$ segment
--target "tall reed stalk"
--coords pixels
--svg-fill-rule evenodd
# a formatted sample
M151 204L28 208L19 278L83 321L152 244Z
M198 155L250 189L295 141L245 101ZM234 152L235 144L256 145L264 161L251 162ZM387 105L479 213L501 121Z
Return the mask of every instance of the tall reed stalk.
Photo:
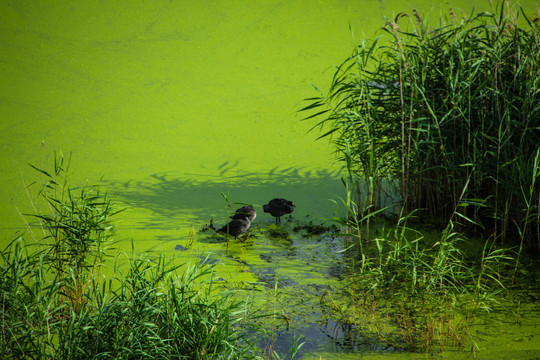
M526 245L540 247L538 224L539 207L531 202L531 193L537 198L540 193L539 173L534 171L534 159L540 144L540 13L534 21L520 8L512 7L508 1L501 1L491 11L458 18L453 11L434 25L429 25L415 10L410 14L400 13L382 28L380 36L372 42L362 41L350 57L337 67L327 94L307 99L311 103L300 110L312 112L306 119L320 118L314 127L323 129L321 138L330 136L341 159L349 163L356 176L367 184L364 189L368 206L379 207L376 201L382 179L394 184L396 195L406 211L421 209L428 215L444 222L453 215L466 181L470 181L464 199L470 205L459 207L458 213L474 221L469 229L489 234L501 243L522 236Z
M52 172L30 165L41 174L41 182L31 184L29 187L39 185L38 198L31 198L36 213L27 215L37 219L40 227L45 236L41 237L33 229L29 227L40 249L44 249L47 253L45 258L60 277L68 277L73 276L76 281L83 283L85 279L85 275L97 269L103 262L108 248L111 244L112 229L111 218L123 210L116 207L98 185L87 185L79 187L70 186L70 178L69 169L71 161L71 154L67 158L61 153L54 158L54 168ZM40 206L44 202L39 200L44 200L45 206Z

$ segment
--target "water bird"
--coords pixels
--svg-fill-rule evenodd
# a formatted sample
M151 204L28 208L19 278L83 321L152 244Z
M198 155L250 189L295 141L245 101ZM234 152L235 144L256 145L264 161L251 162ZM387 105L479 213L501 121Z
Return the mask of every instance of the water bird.
M280 217L284 215L292 213L295 207L292 201L287 200L282 198L275 198L270 200L268 204L263 205L263 211L269 213L276 218L276 224L280 224Z
M224 233L232 236L237 238L245 233L249 228L251 224L249 217L249 215L245 214L236 214L231 217L232 219L228 224L217 230L217 232ZM232 217L237 216L236 219Z
M247 215L247 216L251 223L256 217L256 213L255 209L251 206L247 205L248 206L243 206L236 210L235 214L229 217L232 219L236 219L244 217Z

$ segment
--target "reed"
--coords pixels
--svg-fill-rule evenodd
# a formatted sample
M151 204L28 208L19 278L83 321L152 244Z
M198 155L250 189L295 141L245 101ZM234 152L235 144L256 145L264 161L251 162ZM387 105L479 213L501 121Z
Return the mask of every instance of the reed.
M99 184L76 187L71 186L69 169L71 162L71 154L66 158L62 153L54 155L54 167L52 172L30 165L41 174L41 181L30 184L27 188L39 187L37 197L29 196L36 213L26 215L38 220L38 227L45 236L41 236L31 226L27 226L39 249L46 252L43 258L59 278L72 277L81 287L86 280L86 276L96 270L104 262L107 251L112 244L111 239L113 227L111 221L114 216L123 210L117 207L102 190Z
M128 266L117 267L113 277L93 277L86 289L84 306L76 306L73 302L65 301L65 288L74 284L48 275L46 262L42 261L45 253L28 252L21 237L1 253L0 272L0 288L2 303L2 323L0 357L5 358L53 358L70 359L111 358L134 359L138 358L161 359L179 358L194 359L246 359L255 358L253 346L238 327L248 319L248 303L232 298L232 293L215 293L211 266L195 264L175 265L161 257L150 259L145 255L128 259Z
M335 294L327 293L321 300L321 305L353 334L352 338L377 339L382 343L396 348L427 351L447 347L463 348L475 342L470 330L479 316L485 315L500 298L498 294L505 290L505 284L510 282L511 268L517 269L516 253L511 249L497 246L495 239L487 239L479 256L468 254L463 250L464 244L471 241L465 235L457 230L459 222L473 222L458 210L471 201L465 198L470 183L467 179L446 226L436 238L426 238L423 232L417 229L417 218L422 211L402 211L393 223L378 216L384 209L369 213L353 200L352 190L348 186L348 181L344 180L348 196L341 202L346 211L346 216L333 219L347 230L342 234L346 239L344 253L357 245L358 256L348 256L350 265L346 277L344 292ZM367 238L370 219L374 219L377 230L372 238ZM375 246L367 247L365 242L371 242ZM348 167L349 181L353 178Z
M458 18L452 11L433 26L423 19L418 12L398 14L394 20L388 20L375 41L362 41L350 56L336 69L327 94L307 99L309 104L300 110L310 112L306 119L319 119L313 127L322 129L321 138L330 137L340 158L366 186L362 189L369 205L376 208L381 180L393 184L396 198L407 212L418 209L444 224L452 216L469 218L472 222L461 222L469 230L488 234L500 243L511 241L540 248L538 196L540 192L540 173L534 163L540 142L540 24L540 13L534 21L521 9L501 0L489 11ZM467 181L467 191L457 212L454 211Z
M464 235L456 231L454 223L450 221L438 240L426 239L423 233L408 225L412 221L415 213L399 216L398 225L385 227L372 241L374 245L369 252L364 248L360 261L352 262L345 281L346 285L342 293L327 293L320 304L341 323L351 326L357 338L377 338L379 342L395 348L426 351L448 347L463 348L475 342L470 330L478 317L486 314L499 299L498 294L505 289L504 284L510 280L502 274L508 273L515 261L514 254L508 249L495 248L493 241L486 243L480 259L476 262L462 250L460 245L468 240ZM348 236L356 235L351 231Z

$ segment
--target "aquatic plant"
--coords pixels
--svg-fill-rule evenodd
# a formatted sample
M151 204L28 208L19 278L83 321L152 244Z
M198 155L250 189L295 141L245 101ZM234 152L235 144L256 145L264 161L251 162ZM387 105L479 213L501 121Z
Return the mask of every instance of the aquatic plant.
M468 230L489 234L500 243L511 240L526 245L540 247L540 209L538 199L540 187L537 155L540 142L540 20L540 13L534 21L520 8L511 7L510 2L500 1L491 11L459 17L452 11L433 27L414 10L411 14L401 13L385 24L375 41L362 41L354 50L353 54L337 67L327 94L319 90L319 96L306 99L310 104L300 110L311 112L305 119L320 119L313 128L322 128L321 138L330 137L340 158L351 170L356 179L350 182L355 202L369 212L385 206L379 201L386 185L391 186L406 212L421 209L424 214L441 220L443 224L452 216L456 226L466 226ZM462 206L454 211L460 197ZM468 191L461 197L464 187Z
M463 215L452 215L445 228L438 234L427 239L423 231L417 229L415 219L421 212L417 210L408 212L403 209L394 223L388 217L381 217L385 208L370 212L354 201L354 187L349 187L349 182L344 180L347 196L341 200L346 212L345 217L336 216L333 220L342 226L345 245L344 252L350 263L342 293L326 292L320 303L332 317L337 317L348 337L349 346L354 348L354 342L381 342L387 346L404 349L425 351L449 346L462 348L474 342L471 332L471 328L478 316L489 312L493 303L498 301L498 294L505 289L504 282L509 283L510 279L504 276L517 264L515 252L508 248L496 247L494 239L487 239L480 254L468 254L463 250L464 244L471 241L463 234L456 230L456 224L453 219L472 221ZM467 181L454 211L467 204L465 197L469 181ZM354 182L354 178L348 164L349 181ZM374 222L375 231L370 231L370 222L373 218ZM349 251L356 246L357 252Z
M301 338L299 337L294 337L292 344L287 353L288 357L280 356L278 352L274 351L273 350L272 355L273 359L278 360L290 359L292 360L295 358L299 351L305 343L304 342L300 343L299 342Z
M310 103L301 110L312 112L304 119L320 119L313 127L323 129L320 138L330 137L347 172L343 180L347 194L340 204L347 214L333 219L342 226L350 266L343 294L327 292L320 302L351 333L397 348L428 350L448 346L474 346L471 328L479 314L490 310L498 295L517 273L521 253L525 247L540 246L539 228L540 160L540 62L540 25L505 2L499 2L492 11L459 18L452 12L433 28L415 10L410 14L400 13L382 29L380 36L372 42L362 41L342 64L336 68L328 93L307 99ZM434 220L440 232L436 239L427 239L415 224L417 218ZM464 250L472 234L483 234L483 248L477 260ZM510 240L519 246L518 255L505 246ZM388 201L393 194L395 205ZM353 256L350 248L358 250Z
M321 301L321 305L327 309L330 316L337 317L338 323L347 324L355 338L377 339L381 343L397 348L415 350L438 349L451 346L462 348L475 342L470 330L478 316L489 312L493 304L498 301L498 294L504 290L505 275L515 262L514 254L508 249L496 249L491 242L487 242L477 263L461 249L467 240L464 235L456 231L452 220L437 239L428 238L420 231L408 225L414 214L400 216L397 225L388 224L378 227L377 235L372 238L373 247L368 251L364 248L360 258L350 257L349 271L345 276L344 292L327 292ZM345 236L361 238L352 228ZM378 341L369 340L372 344Z
M40 236L39 232L28 224L27 228L32 235L39 249L46 252L43 258L59 278L71 277L80 287L85 282L86 276L96 270L103 263L107 251L110 246L113 227L110 221L112 217L123 210L115 206L108 197L107 193L103 193L99 184L74 187L70 186L70 178L69 169L71 162L71 154L66 158L62 153L54 154L54 168L52 172L30 165L41 174L41 181L30 184L27 189L35 213L26 215L38 220L39 228L44 235ZM38 197L34 198L31 194L31 190L34 185L39 185Z
M83 306L65 301L65 287L70 285L68 280L49 276L45 252L29 252L22 238L19 238L0 254L0 292L2 321L0 339L0 357L5 358L56 358L67 359L110 358L134 359L138 358L167 359L179 357L189 359L255 359L254 350L237 326L248 318L249 303L233 299L232 293L221 292L217 295L213 290L212 266L196 264L175 265L173 260L166 261L163 256L151 259L145 254L128 258L128 266L117 267L113 277L92 277L86 289Z

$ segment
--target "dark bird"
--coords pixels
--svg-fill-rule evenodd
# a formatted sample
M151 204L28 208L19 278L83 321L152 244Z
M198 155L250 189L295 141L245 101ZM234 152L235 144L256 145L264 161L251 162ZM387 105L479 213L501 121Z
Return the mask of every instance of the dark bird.
M242 235L247 231L251 224L251 222L248 215L243 215L239 214L238 217L232 219L229 223L216 231L223 233L228 234L237 238Z
M295 207L292 201L289 201L285 199L279 198L275 198L270 200L268 204L263 205L263 211L269 213L276 218L276 224L280 224L280 217L286 214L292 213Z
M231 219L235 219L240 218L247 216L252 223L255 218L256 218L256 213L255 209L251 206L243 206L236 210L236 211L234 215L230 216Z

